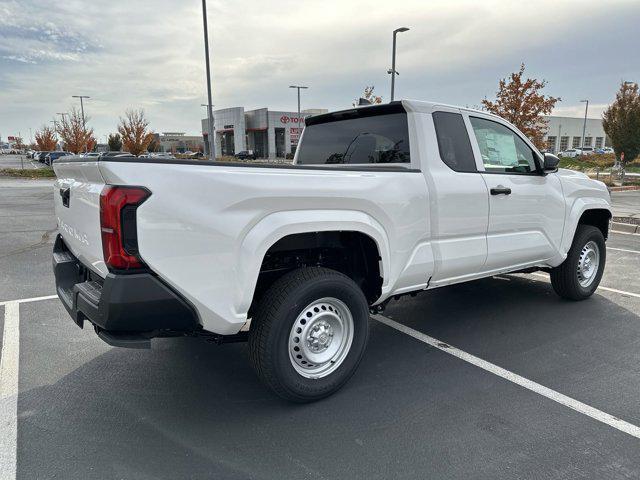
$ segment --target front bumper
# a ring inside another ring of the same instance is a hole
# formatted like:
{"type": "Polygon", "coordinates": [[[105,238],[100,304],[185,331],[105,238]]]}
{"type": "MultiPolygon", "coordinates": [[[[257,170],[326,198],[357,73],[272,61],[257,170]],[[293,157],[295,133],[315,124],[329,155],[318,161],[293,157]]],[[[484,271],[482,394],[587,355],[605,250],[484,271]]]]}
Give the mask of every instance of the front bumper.
{"type": "Polygon", "coordinates": [[[104,279],[98,276],[79,261],[67,247],[61,235],[58,235],[53,248],[53,266],[58,296],[76,324],[82,328],[85,320],[94,325],[97,333],[104,340],[112,345],[139,348],[148,348],[150,338],[161,336],[172,336],[193,333],[201,329],[195,309],[176,292],[151,272],[118,274],[110,273],[104,279]]]}

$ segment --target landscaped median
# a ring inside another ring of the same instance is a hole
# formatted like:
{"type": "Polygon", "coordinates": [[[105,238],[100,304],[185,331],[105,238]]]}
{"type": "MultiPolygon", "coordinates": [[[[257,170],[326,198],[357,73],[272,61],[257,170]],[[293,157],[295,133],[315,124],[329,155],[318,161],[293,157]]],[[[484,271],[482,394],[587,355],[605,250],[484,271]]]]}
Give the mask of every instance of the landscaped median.
{"type": "Polygon", "coordinates": [[[55,178],[55,173],[52,168],[25,169],[13,168],[6,168],[4,169],[0,169],[0,177],[27,178],[27,179],[50,178],[55,178]]]}

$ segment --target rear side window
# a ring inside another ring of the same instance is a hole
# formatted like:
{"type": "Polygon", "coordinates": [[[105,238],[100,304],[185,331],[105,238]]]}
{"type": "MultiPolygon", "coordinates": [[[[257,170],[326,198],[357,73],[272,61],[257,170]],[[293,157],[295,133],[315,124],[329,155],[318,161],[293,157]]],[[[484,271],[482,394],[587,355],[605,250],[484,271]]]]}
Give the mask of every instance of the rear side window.
{"type": "Polygon", "coordinates": [[[388,113],[376,114],[376,112],[388,112],[380,107],[366,107],[363,112],[353,111],[343,114],[346,118],[338,114],[326,116],[319,120],[310,119],[306,127],[298,153],[297,164],[303,165],[318,164],[379,164],[410,163],[407,114],[394,109],[396,113],[388,113]]]}
{"type": "Polygon", "coordinates": [[[476,172],[477,170],[473,153],[468,133],[461,114],[446,112],[434,112],[433,116],[440,155],[443,162],[453,170],[459,172],[476,172]]]}

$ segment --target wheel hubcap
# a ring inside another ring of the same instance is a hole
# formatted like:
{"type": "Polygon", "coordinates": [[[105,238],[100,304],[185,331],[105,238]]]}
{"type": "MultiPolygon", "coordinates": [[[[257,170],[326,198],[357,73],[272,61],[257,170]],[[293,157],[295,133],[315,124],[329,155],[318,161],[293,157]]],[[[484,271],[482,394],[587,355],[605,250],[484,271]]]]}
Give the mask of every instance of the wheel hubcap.
{"type": "Polygon", "coordinates": [[[578,281],[581,286],[586,288],[592,284],[597,274],[600,261],[600,253],[598,245],[593,241],[589,241],[584,246],[580,254],[577,269],[577,273],[578,281]]]}
{"type": "Polygon", "coordinates": [[[353,318],[349,309],[341,300],[331,297],[327,297],[315,301],[302,310],[293,325],[289,337],[289,356],[293,367],[301,375],[308,378],[321,378],[330,374],[340,366],[348,354],[353,340],[354,332],[353,318]]]}

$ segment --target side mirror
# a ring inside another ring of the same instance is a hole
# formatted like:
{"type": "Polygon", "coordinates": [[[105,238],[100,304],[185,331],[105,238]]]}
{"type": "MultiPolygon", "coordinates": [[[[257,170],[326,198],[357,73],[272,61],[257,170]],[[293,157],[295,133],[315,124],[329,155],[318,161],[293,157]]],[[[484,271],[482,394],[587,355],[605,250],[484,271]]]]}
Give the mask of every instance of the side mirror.
{"type": "Polygon", "coordinates": [[[549,153],[545,153],[544,158],[543,169],[545,173],[552,173],[557,171],[560,160],[557,156],[549,153]]]}

